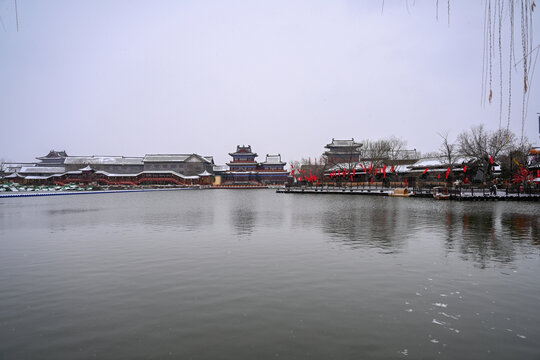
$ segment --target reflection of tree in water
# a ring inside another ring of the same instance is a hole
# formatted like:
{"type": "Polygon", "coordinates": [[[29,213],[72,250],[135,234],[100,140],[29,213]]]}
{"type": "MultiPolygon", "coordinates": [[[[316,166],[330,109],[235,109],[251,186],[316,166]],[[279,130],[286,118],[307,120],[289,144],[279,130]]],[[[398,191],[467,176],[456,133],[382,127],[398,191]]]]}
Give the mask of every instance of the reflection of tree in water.
{"type": "Polygon", "coordinates": [[[485,268],[488,263],[494,261],[502,263],[510,263],[516,260],[516,252],[523,246],[538,245],[539,220],[534,216],[523,214],[502,214],[498,216],[493,212],[479,211],[467,211],[460,215],[449,213],[448,218],[450,223],[447,227],[448,235],[446,245],[449,251],[457,247],[463,259],[475,261],[480,268],[485,268]]]}
{"type": "Polygon", "coordinates": [[[400,217],[407,216],[394,207],[387,203],[380,207],[370,208],[337,209],[333,211],[328,210],[322,215],[323,231],[331,235],[332,240],[338,240],[354,248],[376,247],[386,249],[394,250],[402,248],[404,240],[404,229],[399,226],[400,222],[406,226],[406,221],[400,221],[400,217]]]}

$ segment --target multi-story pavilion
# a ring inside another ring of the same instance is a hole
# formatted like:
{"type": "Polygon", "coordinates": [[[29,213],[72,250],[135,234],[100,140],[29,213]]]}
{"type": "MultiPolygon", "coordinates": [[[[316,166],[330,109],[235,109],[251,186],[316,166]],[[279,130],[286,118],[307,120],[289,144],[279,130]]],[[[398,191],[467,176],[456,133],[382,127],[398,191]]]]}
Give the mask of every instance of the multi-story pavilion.
{"type": "Polygon", "coordinates": [[[324,154],[327,160],[326,159],[327,164],[334,165],[345,163],[358,163],[360,160],[361,151],[360,150],[363,144],[355,142],[353,138],[349,140],[337,140],[333,138],[331,143],[325,146],[328,150],[324,154]]]}
{"type": "Polygon", "coordinates": [[[281,154],[273,155],[267,154],[265,162],[260,163],[260,168],[258,171],[261,179],[263,183],[274,184],[286,184],[288,177],[288,171],[283,169],[287,162],[281,161],[281,154]]]}
{"type": "Polygon", "coordinates": [[[65,150],[61,151],[51,150],[50,151],[47,155],[40,157],[35,158],[41,161],[40,162],[37,166],[50,167],[54,167],[63,166],[65,161],[65,160],[68,156],[65,150]]]}
{"type": "Polygon", "coordinates": [[[287,164],[281,161],[281,155],[266,155],[266,161],[260,164],[255,160],[258,155],[252,151],[251,146],[238,145],[236,152],[228,154],[234,159],[227,164],[229,168],[225,175],[225,180],[224,184],[247,185],[286,184],[288,172],[282,168],[287,164]]]}
{"type": "Polygon", "coordinates": [[[231,172],[236,172],[255,171],[258,164],[255,159],[259,155],[251,151],[251,145],[246,146],[242,145],[242,146],[238,145],[236,152],[228,154],[234,159],[231,162],[227,163],[231,172]]]}

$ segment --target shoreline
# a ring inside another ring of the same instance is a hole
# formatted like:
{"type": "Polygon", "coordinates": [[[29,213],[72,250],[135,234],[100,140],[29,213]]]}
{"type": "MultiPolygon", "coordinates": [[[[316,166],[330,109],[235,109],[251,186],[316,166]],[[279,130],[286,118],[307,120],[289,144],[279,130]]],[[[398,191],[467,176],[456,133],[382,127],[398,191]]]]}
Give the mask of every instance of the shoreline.
{"type": "MultiPolygon", "coordinates": [[[[287,194],[309,194],[344,195],[387,196],[391,197],[395,189],[383,188],[343,188],[291,187],[290,188],[277,189],[276,193],[287,194]]],[[[459,194],[450,194],[450,198],[445,200],[458,201],[540,201],[540,195],[523,193],[512,193],[506,194],[500,191],[500,195],[487,194],[479,193],[463,192],[459,194]]],[[[435,200],[431,191],[423,191],[429,189],[421,189],[421,192],[411,192],[407,198],[427,198],[435,200]]]]}
{"type": "Polygon", "coordinates": [[[184,187],[182,188],[177,188],[155,189],[137,189],[115,190],[107,190],[85,191],[67,191],[45,192],[10,192],[7,194],[4,193],[0,194],[0,198],[30,197],[43,196],[55,196],[78,195],[107,194],[118,193],[144,192],[161,191],[170,191],[193,190],[202,190],[206,188],[192,187],[184,187]]]}

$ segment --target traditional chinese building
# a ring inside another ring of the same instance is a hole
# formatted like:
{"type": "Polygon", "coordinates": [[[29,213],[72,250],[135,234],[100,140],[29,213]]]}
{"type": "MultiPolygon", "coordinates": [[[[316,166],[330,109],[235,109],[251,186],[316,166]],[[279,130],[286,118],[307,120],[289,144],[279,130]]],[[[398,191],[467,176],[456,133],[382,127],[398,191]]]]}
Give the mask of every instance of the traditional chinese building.
{"type": "Polygon", "coordinates": [[[288,177],[288,171],[283,169],[286,163],[281,160],[281,154],[273,155],[267,154],[265,162],[260,163],[258,171],[261,178],[263,184],[286,184],[288,177]]]}
{"type": "Polygon", "coordinates": [[[10,181],[31,184],[64,185],[69,183],[109,185],[124,185],[128,186],[149,185],[208,185],[212,184],[214,162],[212,156],[201,156],[197,154],[148,154],[144,157],[104,156],[68,156],[64,151],[60,152],[52,150],[48,155],[36,158],[41,162],[33,164],[24,164],[13,173],[7,174],[6,178],[10,181]]]}
{"type": "Polygon", "coordinates": [[[224,185],[257,185],[280,184],[285,184],[287,181],[288,172],[284,170],[285,162],[282,162],[280,154],[274,155],[267,154],[265,162],[259,163],[255,160],[258,154],[253,152],[250,145],[246,146],[238,144],[236,152],[228,153],[232,157],[232,161],[228,163],[229,169],[225,175],[224,185]]]}
{"type": "Polygon", "coordinates": [[[35,158],[41,161],[40,162],[38,166],[45,166],[43,167],[49,166],[54,167],[63,166],[65,161],[65,160],[68,156],[65,150],[61,151],[51,150],[47,155],[40,157],[35,158]]]}
{"type": "Polygon", "coordinates": [[[333,165],[345,163],[358,163],[360,160],[361,151],[360,150],[363,144],[355,142],[353,138],[349,140],[337,140],[333,138],[331,143],[326,145],[325,148],[328,149],[324,154],[327,160],[326,159],[327,164],[333,165]]]}

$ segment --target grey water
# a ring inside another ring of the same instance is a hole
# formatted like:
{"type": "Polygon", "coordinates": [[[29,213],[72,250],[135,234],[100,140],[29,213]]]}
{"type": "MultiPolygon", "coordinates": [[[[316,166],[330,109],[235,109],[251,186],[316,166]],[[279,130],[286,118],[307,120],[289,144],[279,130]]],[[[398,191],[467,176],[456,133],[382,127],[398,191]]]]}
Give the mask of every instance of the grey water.
{"type": "Polygon", "coordinates": [[[535,203],[503,202],[468,203],[360,196],[276,194],[273,190],[203,190],[0,199],[0,359],[7,359],[397,359],[404,358],[417,359],[540,359],[540,207],[535,203]]]}

